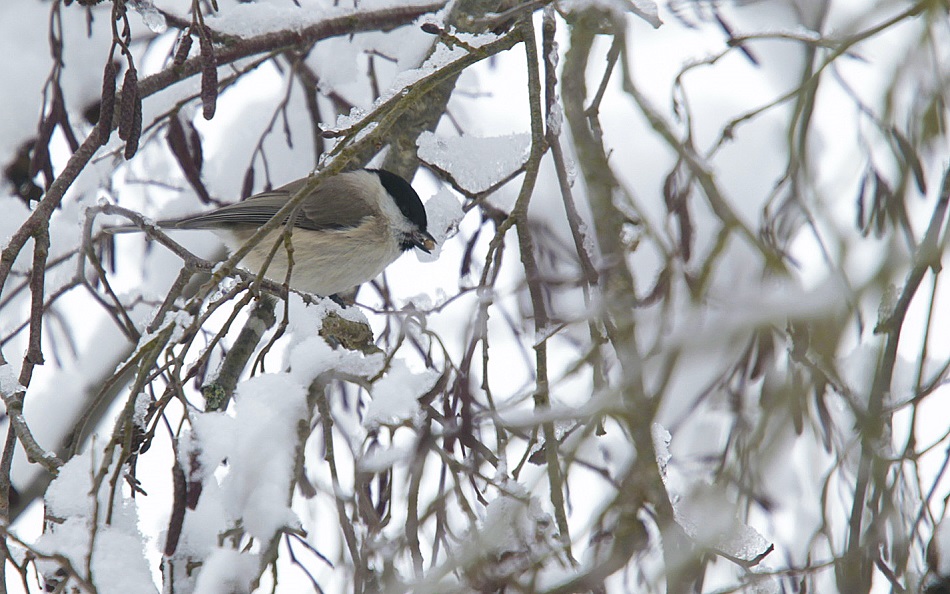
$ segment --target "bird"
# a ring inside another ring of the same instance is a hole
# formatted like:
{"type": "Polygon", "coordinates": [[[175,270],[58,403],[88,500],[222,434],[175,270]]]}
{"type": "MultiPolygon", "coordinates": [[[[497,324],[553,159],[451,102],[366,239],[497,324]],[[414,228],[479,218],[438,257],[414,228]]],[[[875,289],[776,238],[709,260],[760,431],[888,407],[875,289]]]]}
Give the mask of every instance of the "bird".
{"type": "MultiPolygon", "coordinates": [[[[415,248],[430,254],[437,242],[427,230],[427,215],[421,199],[408,181],[396,174],[383,169],[357,169],[334,175],[324,180],[304,197],[292,220],[293,265],[289,282],[291,289],[324,297],[338,295],[375,278],[403,253],[415,248]]],[[[310,179],[302,178],[275,189],[254,195],[242,201],[199,214],[182,218],[159,221],[156,226],[168,229],[208,230],[216,234],[232,253],[238,249],[278,212],[310,179]]],[[[286,248],[279,246],[269,265],[266,260],[285,230],[286,221],[266,235],[241,260],[240,265],[257,275],[266,266],[264,277],[281,284],[286,280],[289,260],[286,248]]],[[[109,234],[140,230],[136,226],[126,225],[105,229],[109,234]]]]}

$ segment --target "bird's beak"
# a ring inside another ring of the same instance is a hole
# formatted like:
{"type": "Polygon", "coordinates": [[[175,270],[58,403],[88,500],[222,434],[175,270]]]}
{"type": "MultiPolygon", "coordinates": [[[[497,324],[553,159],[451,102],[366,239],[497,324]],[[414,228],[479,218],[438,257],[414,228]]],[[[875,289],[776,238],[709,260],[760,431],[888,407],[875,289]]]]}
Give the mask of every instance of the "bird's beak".
{"type": "Polygon", "coordinates": [[[413,246],[427,253],[431,253],[431,250],[435,248],[436,242],[434,238],[426,231],[414,231],[410,240],[413,246]]]}

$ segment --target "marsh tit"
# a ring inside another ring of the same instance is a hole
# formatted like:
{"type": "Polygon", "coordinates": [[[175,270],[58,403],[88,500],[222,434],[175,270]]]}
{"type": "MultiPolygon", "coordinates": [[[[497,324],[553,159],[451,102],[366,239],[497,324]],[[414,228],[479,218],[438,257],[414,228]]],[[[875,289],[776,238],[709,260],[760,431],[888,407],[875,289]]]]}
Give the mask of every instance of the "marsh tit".
{"type": "MultiPolygon", "coordinates": [[[[329,296],[344,292],[377,276],[404,252],[416,248],[428,253],[435,247],[436,241],[427,231],[427,216],[421,200],[408,181],[393,173],[380,169],[361,169],[336,175],[325,180],[304,198],[292,220],[293,265],[289,285],[297,290],[323,296],[329,296]]],[[[158,222],[158,226],[175,229],[207,229],[219,236],[231,252],[239,248],[309,181],[306,177],[273,190],[252,196],[245,200],[194,216],[158,222]]],[[[258,274],[285,228],[280,226],[265,236],[241,261],[241,266],[258,274]]],[[[287,278],[288,251],[280,245],[263,275],[280,284],[287,278]]],[[[122,232],[136,229],[125,226],[105,230],[111,232],[122,232]]]]}

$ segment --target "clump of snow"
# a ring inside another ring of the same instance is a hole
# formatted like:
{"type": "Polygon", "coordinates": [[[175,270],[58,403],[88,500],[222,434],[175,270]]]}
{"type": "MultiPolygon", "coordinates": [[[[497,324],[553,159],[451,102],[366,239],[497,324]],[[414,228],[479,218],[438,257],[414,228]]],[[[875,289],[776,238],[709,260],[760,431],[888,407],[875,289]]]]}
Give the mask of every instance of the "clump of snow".
{"type": "MultiPolygon", "coordinates": [[[[380,105],[393,97],[405,93],[410,86],[445,67],[455,61],[468,55],[470,50],[460,45],[449,47],[441,43],[434,50],[426,61],[418,68],[403,71],[397,75],[390,89],[382,94],[375,105],[380,105]]],[[[470,48],[478,48],[490,44],[500,37],[492,32],[478,35],[453,31],[451,33],[470,48]]]]}
{"type": "MultiPolygon", "coordinates": [[[[403,307],[406,309],[422,311],[431,310],[434,306],[434,302],[431,295],[425,293],[421,293],[403,299],[403,307]]],[[[406,330],[409,331],[417,331],[419,327],[412,326],[406,330]]]]}
{"type": "MultiPolygon", "coordinates": [[[[89,452],[73,457],[61,467],[55,480],[50,484],[45,495],[46,511],[52,516],[62,518],[77,516],[91,518],[94,510],[93,487],[93,476],[99,469],[101,461],[98,457],[94,459],[89,452]]],[[[136,530],[137,519],[134,501],[125,499],[120,490],[116,490],[111,523],[113,527],[136,530]]],[[[100,487],[98,494],[101,514],[107,507],[111,488],[106,480],[100,487]]]]}
{"type": "Polygon", "coordinates": [[[227,10],[205,17],[206,23],[216,31],[245,38],[279,31],[292,30],[300,31],[325,20],[349,16],[359,18],[361,12],[368,10],[377,10],[392,6],[392,3],[373,3],[361,1],[359,10],[352,9],[353,3],[341,3],[340,7],[329,7],[327,3],[320,0],[300,0],[296,2],[265,2],[241,3],[227,6],[227,10]]]}
{"type": "MultiPolygon", "coordinates": [[[[91,570],[96,579],[97,592],[104,594],[150,594],[157,593],[148,564],[143,553],[144,545],[141,535],[127,532],[108,525],[100,525],[96,533],[91,570]]],[[[84,567],[90,540],[90,527],[87,520],[81,517],[71,517],[40,537],[36,545],[37,550],[52,554],[61,554],[70,560],[73,567],[81,571],[84,567]]],[[[37,560],[37,567],[43,575],[47,576],[47,586],[52,585],[50,578],[56,574],[59,564],[53,561],[37,560]]],[[[52,582],[59,581],[53,578],[52,582]]]]}
{"type": "Polygon", "coordinates": [[[144,392],[140,392],[135,399],[132,418],[133,425],[140,428],[145,428],[146,426],[145,421],[151,401],[150,396],[144,392]]]}
{"type": "Polygon", "coordinates": [[[338,132],[354,126],[367,117],[367,111],[355,105],[348,114],[340,114],[337,118],[335,125],[333,127],[323,124],[320,125],[321,130],[328,132],[338,132]]]}
{"type": "Polygon", "coordinates": [[[138,358],[142,349],[150,347],[155,339],[162,335],[163,332],[170,327],[172,328],[170,342],[177,342],[183,337],[187,329],[190,328],[194,320],[194,316],[182,309],[169,311],[164,317],[160,326],[153,332],[148,333],[144,332],[139,339],[135,348],[126,360],[121,362],[118,367],[120,367],[138,358]]]}
{"type": "Polygon", "coordinates": [[[554,538],[554,523],[549,515],[543,511],[537,498],[533,497],[521,484],[508,480],[504,486],[511,492],[501,494],[490,502],[486,508],[484,525],[485,531],[481,534],[482,538],[487,536],[492,550],[499,554],[523,551],[533,547],[539,539],[554,538]]]}
{"type": "Polygon", "coordinates": [[[950,576],[950,519],[944,517],[935,529],[933,539],[936,545],[935,551],[936,563],[935,571],[941,576],[950,576]]]}
{"type": "Polygon", "coordinates": [[[674,502],[674,511],[677,522],[686,532],[689,537],[702,546],[708,547],[744,561],[751,561],[766,552],[770,543],[755,530],[738,519],[736,507],[722,488],[707,483],[697,483],[685,497],[674,502]]]}
{"type": "Polygon", "coordinates": [[[555,135],[560,135],[563,123],[563,109],[560,103],[555,102],[550,109],[547,118],[547,124],[550,131],[555,135]]]}
{"type": "Polygon", "coordinates": [[[744,561],[752,561],[767,551],[771,544],[754,529],[739,520],[736,507],[722,488],[702,481],[690,481],[683,489],[673,486],[680,482],[671,480],[669,464],[672,457],[670,446],[672,439],[671,434],[659,424],[654,423],[651,428],[657,463],[673,504],[676,521],[684,530],[690,538],[702,546],[708,547],[744,561]]]}
{"type": "Polygon", "coordinates": [[[194,590],[194,594],[218,594],[226,592],[249,592],[248,585],[259,573],[260,563],[260,555],[243,553],[232,549],[216,548],[209,557],[204,560],[194,590]]]}
{"type": "Polygon", "coordinates": [[[527,569],[558,556],[562,547],[557,538],[555,525],[551,517],[544,512],[538,499],[521,484],[507,479],[501,486],[504,491],[488,503],[482,525],[470,534],[465,548],[460,552],[459,559],[466,567],[466,578],[477,588],[481,586],[487,589],[490,585],[532,574],[527,569]]]}
{"type": "MultiPolygon", "coordinates": [[[[219,301],[234,288],[237,282],[236,278],[232,276],[224,276],[214,291],[209,296],[202,305],[202,314],[206,311],[210,304],[219,301]]],[[[215,264],[212,269],[212,273],[215,273],[223,267],[224,263],[223,261],[215,264]]]]}
{"type": "MultiPolygon", "coordinates": [[[[45,498],[48,514],[63,521],[54,524],[37,540],[35,547],[44,553],[61,555],[68,559],[77,570],[84,568],[92,545],[91,571],[97,578],[97,590],[106,594],[121,593],[148,594],[156,592],[149,566],[144,555],[144,539],[138,529],[138,516],[134,501],[124,496],[121,489],[117,489],[109,523],[104,522],[111,488],[108,481],[103,481],[95,495],[100,499],[97,518],[93,490],[93,477],[98,468],[98,459],[94,462],[90,453],[72,457],[61,469],[57,477],[49,486],[45,498]],[[95,540],[89,539],[95,522],[95,540]]],[[[53,561],[37,561],[37,566],[44,575],[53,576],[60,565],[53,561]]]]}
{"type": "Polygon", "coordinates": [[[345,349],[332,349],[321,336],[311,336],[291,348],[289,356],[290,368],[290,375],[303,385],[308,385],[319,375],[331,369],[341,373],[361,377],[375,376],[382,368],[386,360],[382,353],[367,355],[358,352],[345,349]]]}
{"type": "Polygon", "coordinates": [[[430,390],[440,376],[435,370],[427,370],[419,374],[411,372],[403,360],[393,360],[387,374],[373,385],[372,392],[373,397],[368,406],[363,422],[366,427],[397,424],[406,421],[410,421],[421,411],[417,399],[430,390]]]}
{"type": "Polygon", "coordinates": [[[418,154],[421,159],[449,173],[462,189],[472,193],[483,192],[507,178],[524,165],[528,158],[531,141],[530,134],[516,134],[494,137],[443,137],[430,132],[424,132],[417,140],[418,154]]]}
{"type": "MultiPolygon", "coordinates": [[[[318,333],[322,327],[323,320],[328,314],[332,313],[346,320],[364,324],[368,324],[368,320],[365,314],[360,308],[350,307],[342,307],[330,298],[317,298],[315,302],[306,303],[300,295],[292,293],[289,300],[288,332],[291,336],[291,345],[318,333]]],[[[277,305],[282,308],[285,302],[281,301],[277,305]]],[[[283,315],[282,310],[278,310],[279,318],[283,315]]]]}
{"type": "Polygon", "coordinates": [[[323,9],[312,3],[307,3],[306,7],[296,6],[292,3],[283,4],[260,2],[253,3],[241,3],[229,6],[227,10],[205,17],[205,22],[214,30],[222,33],[246,38],[273,32],[288,30],[299,31],[326,19],[353,13],[351,9],[334,11],[323,9]]]}
{"type": "Polygon", "coordinates": [[[672,438],[671,433],[658,423],[651,424],[651,433],[656,454],[657,463],[662,477],[666,478],[668,464],[672,456],[669,449],[672,438]]]}
{"type": "Polygon", "coordinates": [[[659,17],[657,5],[651,0],[562,0],[559,7],[565,12],[579,12],[591,9],[595,9],[610,13],[615,18],[622,20],[627,13],[632,13],[641,18],[655,28],[660,27],[663,23],[659,17]]]}
{"type": "Polygon", "coordinates": [[[347,36],[324,39],[314,47],[310,54],[308,62],[313,68],[318,78],[318,91],[325,96],[329,95],[335,92],[354,100],[370,100],[362,98],[361,89],[359,85],[360,79],[354,76],[354,70],[360,62],[362,56],[366,50],[363,43],[364,39],[357,39],[347,36]]]}
{"type": "MultiPolygon", "coordinates": [[[[187,512],[175,556],[189,560],[207,558],[219,545],[219,534],[235,525],[235,520],[229,516],[220,487],[215,480],[204,481],[196,508],[187,512]]],[[[191,590],[195,582],[182,572],[176,572],[173,591],[191,590]]]]}
{"type": "Polygon", "coordinates": [[[12,365],[5,363],[0,366],[0,394],[6,397],[11,396],[18,392],[25,391],[25,387],[20,384],[16,376],[12,365]]]}
{"type": "Polygon", "coordinates": [[[170,340],[171,343],[178,343],[184,335],[187,329],[191,327],[194,321],[194,316],[182,309],[171,312],[165,319],[166,325],[174,324],[174,328],[170,340]]]}
{"type": "Polygon", "coordinates": [[[88,455],[74,457],[61,467],[56,479],[48,487],[45,497],[48,514],[56,517],[65,518],[71,516],[90,516],[93,508],[93,501],[91,492],[91,476],[96,471],[88,455]]]}
{"type": "Polygon", "coordinates": [[[719,298],[720,302],[715,304],[719,309],[712,312],[720,315],[711,316],[708,312],[693,311],[681,317],[667,342],[668,349],[680,345],[693,350],[704,349],[713,344],[722,344],[723,337],[746,332],[751,329],[779,322],[784,323],[787,318],[809,320],[839,316],[846,299],[842,298],[841,289],[830,284],[813,290],[804,290],[793,280],[776,280],[758,291],[754,297],[737,295],[734,290],[727,296],[719,298]]]}
{"type": "MultiPolygon", "coordinates": [[[[288,373],[276,373],[256,376],[240,383],[235,392],[232,416],[225,413],[201,413],[193,415],[194,436],[183,435],[181,442],[181,462],[192,481],[202,480],[204,484],[200,501],[204,502],[215,482],[213,478],[223,460],[227,460],[226,473],[220,483],[220,511],[210,510],[215,513],[225,512],[230,524],[240,523],[249,534],[266,544],[281,528],[300,524],[289,506],[291,487],[299,443],[298,426],[301,421],[308,422],[307,390],[288,373]]],[[[213,534],[227,527],[220,524],[210,529],[213,534]]]]}
{"type": "Polygon", "coordinates": [[[372,450],[363,456],[358,461],[358,468],[360,472],[371,473],[377,473],[382,472],[391,468],[400,460],[410,460],[412,456],[411,446],[394,446],[389,448],[377,448],[372,450]]]}
{"type": "Polygon", "coordinates": [[[298,425],[307,415],[307,391],[288,374],[280,373],[256,376],[239,384],[235,392],[233,438],[233,446],[227,455],[229,471],[221,483],[222,495],[233,517],[240,518],[246,531],[263,542],[268,542],[278,530],[286,526],[296,526],[299,522],[290,508],[290,490],[298,445],[298,425]]]}
{"type": "Polygon", "coordinates": [[[235,418],[224,412],[193,413],[191,420],[192,431],[184,431],[179,439],[179,461],[191,481],[202,481],[213,474],[215,470],[234,448],[237,437],[235,418]]]}
{"type": "Polygon", "coordinates": [[[140,14],[145,25],[154,33],[159,34],[164,33],[167,29],[167,23],[164,16],[155,6],[153,0],[134,0],[130,3],[134,10],[140,14]]]}
{"type": "MultiPolygon", "coordinates": [[[[543,410],[527,409],[519,407],[509,408],[500,408],[498,414],[498,422],[506,428],[523,429],[536,427],[543,423],[554,422],[556,431],[564,432],[575,424],[577,418],[591,415],[601,411],[604,403],[601,399],[596,402],[592,401],[579,407],[569,406],[556,403],[543,410]]],[[[534,388],[529,388],[519,395],[513,398],[512,402],[518,402],[531,394],[534,388]]]]}
{"type": "Polygon", "coordinates": [[[540,345],[554,336],[559,332],[565,328],[564,324],[559,322],[555,323],[548,322],[550,323],[536,330],[534,340],[534,347],[536,348],[540,345]]]}
{"type": "Polygon", "coordinates": [[[419,250],[414,250],[419,260],[423,262],[429,262],[437,260],[445,241],[457,234],[459,224],[465,215],[460,203],[453,192],[444,188],[427,201],[425,206],[428,223],[427,229],[436,241],[436,245],[431,254],[427,254],[419,250]]]}

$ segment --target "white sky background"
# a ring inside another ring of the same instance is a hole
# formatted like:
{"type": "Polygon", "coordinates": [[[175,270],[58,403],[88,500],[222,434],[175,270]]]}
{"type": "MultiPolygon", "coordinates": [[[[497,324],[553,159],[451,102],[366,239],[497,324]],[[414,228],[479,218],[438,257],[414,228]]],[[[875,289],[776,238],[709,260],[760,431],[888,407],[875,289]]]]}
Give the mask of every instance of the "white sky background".
{"type": "MultiPolygon", "coordinates": [[[[777,311],[833,312],[839,290],[818,258],[814,241],[804,232],[795,245],[804,292],[788,295],[781,286],[772,294],[742,292],[741,287],[758,287],[741,242],[735,249],[734,268],[720,272],[715,281],[721,301],[710,311],[675,320],[669,332],[693,347],[687,352],[696,362],[696,376],[676,378],[684,394],[696,393],[731,354],[702,352],[704,336],[714,345],[718,330],[734,322],[737,316],[770,317],[777,311]]],[[[712,67],[700,67],[687,76],[687,92],[694,111],[697,147],[705,148],[729,119],[766,102],[797,84],[801,49],[793,42],[769,41],[751,45],[764,66],[757,68],[735,51],[712,67]]],[[[30,0],[6,0],[0,8],[0,79],[9,83],[0,92],[0,162],[6,163],[22,141],[35,134],[40,94],[51,63],[45,34],[50,5],[30,0]]],[[[220,96],[216,117],[209,122],[198,121],[204,144],[204,179],[213,197],[236,199],[252,149],[284,92],[285,77],[266,65],[220,96]]],[[[88,298],[78,292],[67,306],[90,311],[86,324],[75,328],[79,358],[58,368],[53,361],[37,370],[27,400],[27,412],[41,444],[52,444],[61,430],[56,412],[79,406],[84,383],[118,363],[100,355],[125,341],[88,298]]],[[[614,168],[660,228],[667,224],[660,191],[674,158],[653,133],[614,77],[601,111],[614,168]]],[[[715,161],[717,178],[738,212],[755,227],[762,205],[783,170],[786,106],[738,128],[736,138],[715,161]]],[[[467,134],[488,137],[528,133],[524,52],[518,48],[464,73],[458,88],[479,94],[453,97],[451,111],[467,134]]],[[[663,114],[670,118],[670,83],[684,64],[722,50],[723,34],[713,27],[686,28],[663,6],[659,13],[665,24],[657,30],[631,16],[629,49],[635,81],[663,114]]],[[[840,199],[840,219],[822,223],[826,237],[853,236],[853,198],[865,151],[857,145],[858,118],[853,104],[842,97],[821,98],[815,117],[814,150],[821,155],[815,192],[817,201],[840,199]]],[[[368,109],[369,88],[348,82],[355,61],[361,74],[366,67],[360,46],[372,46],[399,58],[398,67],[376,60],[384,88],[432,39],[418,30],[358,36],[356,45],[337,39],[321,44],[309,60],[322,79],[353,101],[368,109]]],[[[188,187],[169,156],[150,147],[139,154],[115,186],[123,204],[156,219],[194,212],[197,203],[191,191],[180,192],[139,184],[135,180],[165,180],[180,188],[188,187]]],[[[67,60],[63,82],[69,105],[78,106],[97,97],[108,43],[106,10],[97,9],[92,38],[86,38],[83,10],[75,5],[63,10],[67,60]]],[[[476,226],[475,213],[469,213],[458,236],[444,245],[438,262],[425,263],[407,254],[387,270],[387,279],[398,301],[436,302],[457,292],[457,270],[465,240],[476,226]]],[[[891,78],[918,32],[911,24],[859,48],[866,62],[842,60],[842,72],[869,104],[880,107],[880,86],[891,78]]],[[[140,239],[124,236],[119,243],[126,259],[114,286],[120,291],[159,300],[178,271],[176,258],[155,245],[145,254],[140,239]],[[139,277],[130,262],[142,261],[148,276],[139,277]]],[[[286,148],[279,121],[267,145],[271,178],[275,186],[310,172],[314,159],[299,90],[292,98],[293,151],[286,148]]],[[[108,157],[100,165],[87,167],[54,220],[52,253],[72,247],[79,234],[82,209],[98,199],[96,190],[113,170],[108,157]]],[[[139,527],[159,548],[166,525],[170,482],[166,467],[152,463],[139,468],[160,468],[161,476],[139,476],[150,496],[140,500],[139,527]]],[[[723,7],[739,31],[799,30],[783,2],[760,2],[738,9],[723,7]]],[[[304,9],[295,9],[289,0],[272,0],[253,7],[220,3],[229,30],[255,32],[266,24],[266,14],[309,13],[320,3],[301,0],[304,9]]],[[[567,238],[554,171],[545,163],[530,212],[567,238]]],[[[530,378],[525,375],[521,348],[495,340],[494,378],[511,377],[506,396],[530,393],[530,378]]],[[[786,508],[752,525],[769,540],[791,540],[811,527],[796,508],[786,508]]],[[[849,253],[845,270],[854,284],[861,285],[886,244],[864,240],[849,253]]],[[[816,462],[815,453],[805,447],[787,454],[801,470],[776,477],[777,489],[818,490],[806,468],[816,462]]],[[[883,19],[884,11],[866,22],[864,3],[834,2],[829,30],[851,31],[883,19]]],[[[470,318],[475,296],[460,299],[427,321],[438,333],[449,337],[470,318]]],[[[554,383],[555,397],[565,405],[581,405],[589,393],[589,377],[580,375],[554,383]]],[[[197,78],[145,100],[145,122],[198,86],[197,78]]],[[[0,242],[4,242],[27,214],[21,202],[3,188],[4,217],[0,217],[0,242]]],[[[586,499],[574,489],[574,531],[582,534],[597,498],[586,499]]],[[[214,239],[180,233],[174,236],[200,255],[210,257],[218,247],[214,239]]],[[[918,434],[934,439],[946,431],[946,411],[936,410],[918,434]]],[[[904,339],[911,355],[915,352],[924,312],[914,308],[904,339]]],[[[413,183],[425,202],[442,188],[429,174],[420,174],[413,183]]],[[[932,193],[938,185],[944,145],[925,164],[932,193]]],[[[36,509],[15,526],[26,538],[38,535],[40,510],[36,509]]],[[[855,370],[865,365],[871,353],[867,332],[855,340],[855,370]]],[[[519,279],[508,273],[499,284],[502,306],[516,312],[519,304],[503,296],[519,279]]],[[[420,363],[407,357],[402,372],[421,386],[425,380],[420,363]]],[[[910,212],[921,235],[933,202],[921,200],[919,211],[910,212]]],[[[317,351],[301,337],[292,339],[288,359],[317,351]]],[[[26,342],[24,335],[3,348],[7,358],[17,364],[26,342]]],[[[291,569],[281,575],[283,592],[306,586],[291,569]]],[[[705,436],[716,451],[723,425],[710,418],[705,436]]],[[[491,200],[510,208],[518,185],[509,185],[491,200]]],[[[305,524],[331,511],[300,506],[296,510],[305,524]]],[[[938,360],[950,354],[950,343],[933,339],[931,357],[938,360]]],[[[190,2],[158,0],[157,6],[183,15],[190,2]]],[[[571,362],[552,349],[552,379],[571,362]]],[[[543,477],[526,472],[521,479],[529,490],[544,485],[543,477]]],[[[335,535],[320,547],[324,554],[336,559],[338,540],[335,535]]],[[[699,444],[678,442],[674,431],[671,449],[675,463],[678,446],[690,452],[699,444]]],[[[138,63],[143,75],[162,67],[155,59],[138,63]]],[[[646,272],[657,266],[650,253],[637,253],[646,272]]],[[[25,479],[32,470],[20,459],[13,478],[25,479]]],[[[865,304],[866,324],[873,326],[877,303],[865,304]]],[[[22,321],[3,317],[0,322],[4,334],[22,321]]],[[[460,358],[465,336],[447,344],[460,358]]],[[[583,312],[582,303],[563,303],[564,311],[583,312]]],[[[454,129],[444,122],[436,133],[452,138],[454,129]]],[[[677,422],[681,413],[671,406],[664,421],[677,422]]],[[[384,318],[365,313],[378,332],[384,318]]],[[[595,88],[602,72],[590,71],[590,89],[595,88]]],[[[146,322],[152,308],[144,306],[135,313],[146,322]]],[[[605,452],[626,442],[607,440],[602,446],[605,452]]],[[[644,272],[640,287],[650,285],[652,273],[644,272]]],[[[360,301],[372,301],[372,291],[364,288],[360,301]]],[[[786,550],[780,553],[795,559],[802,551],[786,550]]],[[[256,191],[261,190],[262,171],[258,169],[256,191]]],[[[140,16],[131,19],[144,35],[140,16]]],[[[395,443],[395,453],[412,443],[395,443]]],[[[947,317],[950,308],[940,308],[937,315],[947,317]]],[[[153,572],[157,552],[150,550],[153,572]]],[[[862,385],[859,371],[852,384],[862,385]]],[[[152,450],[168,451],[160,442],[152,450]]],[[[170,36],[155,43],[172,44],[170,36]]]]}

